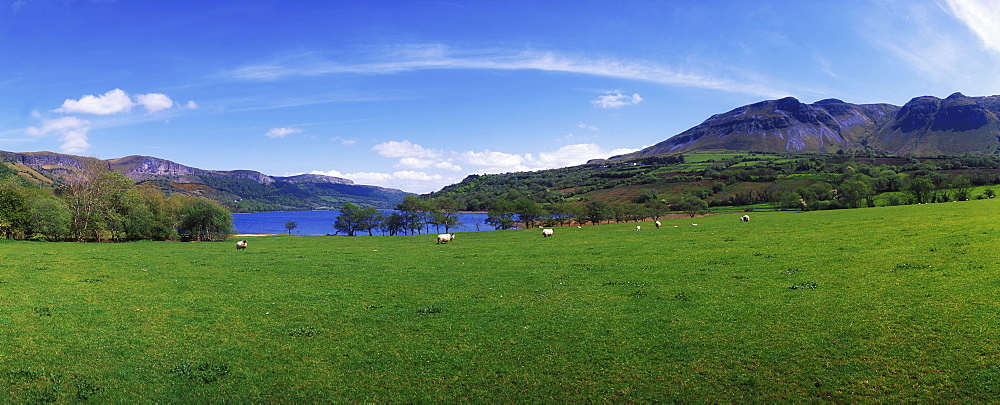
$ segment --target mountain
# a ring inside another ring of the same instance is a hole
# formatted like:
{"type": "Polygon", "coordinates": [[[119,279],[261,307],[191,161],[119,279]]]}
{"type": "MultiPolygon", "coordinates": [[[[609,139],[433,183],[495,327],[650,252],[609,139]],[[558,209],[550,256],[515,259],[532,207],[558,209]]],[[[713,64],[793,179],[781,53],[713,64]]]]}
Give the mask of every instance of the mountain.
{"type": "Polygon", "coordinates": [[[930,96],[916,97],[901,107],[889,104],[854,104],[835,99],[826,99],[808,105],[792,97],[764,101],[740,107],[726,113],[714,115],[700,124],[666,140],[634,153],[613,157],[609,160],[630,160],[671,153],[689,152],[696,150],[720,149],[775,152],[810,152],[867,151],[892,154],[915,155],[978,153],[993,153],[1000,149],[1000,96],[971,97],[956,92],[945,99],[930,96]]]}
{"type": "Polygon", "coordinates": [[[111,170],[122,174],[141,186],[158,188],[166,193],[177,193],[207,197],[216,200],[237,211],[293,210],[335,208],[347,202],[379,208],[394,208],[407,193],[398,190],[366,185],[357,185],[348,179],[312,174],[305,174],[285,177],[273,176],[250,170],[217,171],[194,168],[160,158],[145,156],[131,156],[107,160],[48,152],[19,153],[0,151],[0,161],[18,172],[30,181],[54,187],[71,179],[89,164],[105,165],[111,170]]]}
{"type": "Polygon", "coordinates": [[[995,153],[1000,145],[1000,96],[968,97],[960,93],[955,93],[944,99],[927,96],[914,98],[901,108],[893,121],[881,127],[872,137],[870,144],[877,150],[893,154],[931,155],[936,154],[995,153]]]}

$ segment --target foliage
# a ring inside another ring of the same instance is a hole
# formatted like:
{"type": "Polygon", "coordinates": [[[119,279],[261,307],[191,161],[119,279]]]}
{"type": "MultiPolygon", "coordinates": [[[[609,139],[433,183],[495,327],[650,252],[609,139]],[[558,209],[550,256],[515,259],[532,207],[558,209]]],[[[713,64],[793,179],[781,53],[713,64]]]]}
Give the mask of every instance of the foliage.
{"type": "Polygon", "coordinates": [[[351,203],[346,203],[340,209],[341,213],[337,218],[333,226],[337,229],[338,233],[341,232],[348,236],[355,236],[359,232],[368,232],[370,237],[372,234],[372,230],[380,225],[383,220],[382,215],[373,207],[365,207],[363,208],[351,203]]]}
{"type": "Polygon", "coordinates": [[[524,226],[537,224],[567,224],[567,218],[576,218],[578,223],[597,223],[588,218],[588,203],[602,201],[608,211],[598,216],[590,206],[589,217],[621,222],[663,217],[670,209],[684,211],[682,201],[686,196],[695,196],[708,204],[707,212],[726,212],[767,208],[774,210],[820,210],[949,201],[977,198],[972,192],[973,187],[1000,183],[1000,157],[975,155],[912,157],[869,155],[805,153],[767,153],[731,151],[711,151],[676,155],[666,155],[629,161],[607,161],[559,169],[490,175],[472,175],[459,183],[422,197],[429,200],[451,198],[466,210],[490,210],[496,229],[513,226],[507,215],[524,226]],[[514,202],[519,206],[495,210],[505,202],[514,202]]]}
{"type": "Polygon", "coordinates": [[[227,239],[233,232],[232,225],[232,214],[218,203],[207,199],[192,199],[181,211],[181,219],[178,229],[179,233],[190,240],[201,241],[215,241],[227,239]]]}

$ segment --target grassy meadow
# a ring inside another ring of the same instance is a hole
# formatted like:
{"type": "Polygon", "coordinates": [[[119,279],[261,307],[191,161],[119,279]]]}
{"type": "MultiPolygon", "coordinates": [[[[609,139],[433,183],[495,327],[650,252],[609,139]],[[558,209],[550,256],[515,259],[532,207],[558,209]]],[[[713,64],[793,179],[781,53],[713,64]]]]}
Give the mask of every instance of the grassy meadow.
{"type": "Polygon", "coordinates": [[[751,213],[751,223],[740,223],[738,213],[668,221],[658,230],[648,222],[610,225],[556,228],[554,237],[543,238],[537,229],[462,233],[451,244],[435,245],[435,236],[367,237],[279,236],[251,238],[248,250],[236,251],[233,243],[140,242],[117,244],[53,243],[0,241],[0,402],[281,402],[737,402],[814,401],[851,402],[975,402],[1000,396],[1000,267],[997,260],[1000,201],[978,201],[830,211],[751,213]]]}

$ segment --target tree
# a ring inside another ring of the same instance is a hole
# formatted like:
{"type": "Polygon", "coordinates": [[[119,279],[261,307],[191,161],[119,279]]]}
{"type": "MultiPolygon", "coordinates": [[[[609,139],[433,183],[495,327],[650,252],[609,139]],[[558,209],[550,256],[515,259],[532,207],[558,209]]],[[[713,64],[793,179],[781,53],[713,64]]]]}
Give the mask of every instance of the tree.
{"type": "Polygon", "coordinates": [[[340,209],[341,213],[336,220],[333,226],[340,232],[344,232],[348,236],[356,236],[357,232],[366,231],[372,236],[372,230],[380,225],[384,219],[380,213],[373,207],[368,207],[362,208],[355,204],[351,203],[345,203],[340,209]]]}
{"type": "Polygon", "coordinates": [[[911,181],[907,190],[913,197],[914,202],[919,203],[927,203],[934,189],[934,183],[930,180],[922,177],[920,178],[916,178],[911,181]]]}
{"type": "Polygon", "coordinates": [[[232,234],[232,214],[218,203],[204,198],[192,198],[191,202],[182,208],[180,213],[181,219],[179,226],[179,232],[190,240],[203,241],[203,240],[212,241],[224,240],[232,234]]]}
{"type": "Polygon", "coordinates": [[[955,199],[959,201],[964,201],[969,199],[971,192],[972,185],[971,181],[968,176],[963,174],[956,177],[952,182],[952,186],[955,190],[955,199]]]}
{"type": "Polygon", "coordinates": [[[668,204],[661,200],[657,199],[647,201],[644,205],[646,208],[648,214],[655,220],[659,220],[661,216],[665,215],[669,208],[668,204]]]}
{"type": "Polygon", "coordinates": [[[457,201],[450,197],[442,197],[431,200],[434,210],[430,215],[432,223],[439,226],[444,226],[445,230],[444,232],[448,233],[452,227],[460,227],[462,224],[459,219],[458,213],[461,208],[457,201]]]}
{"type": "Polygon", "coordinates": [[[406,195],[401,203],[396,206],[396,210],[403,212],[406,225],[405,229],[413,233],[418,232],[427,222],[428,214],[431,210],[430,203],[414,195],[406,195]]]}
{"type": "Polygon", "coordinates": [[[601,201],[591,201],[584,206],[583,213],[584,218],[589,222],[595,225],[606,219],[610,210],[607,204],[601,201]]]}
{"type": "Polygon", "coordinates": [[[63,239],[69,232],[72,215],[69,209],[61,199],[50,195],[42,195],[31,198],[26,214],[27,218],[27,229],[26,233],[29,238],[39,237],[50,241],[63,239]]]}
{"type": "Polygon", "coordinates": [[[491,202],[487,215],[486,223],[492,226],[497,230],[501,230],[514,228],[514,209],[512,203],[505,199],[498,199],[491,202]]]}
{"type": "Polygon", "coordinates": [[[108,236],[108,231],[121,225],[123,208],[122,195],[133,186],[130,180],[120,173],[110,171],[106,162],[95,160],[85,160],[76,180],[70,182],[58,192],[65,200],[73,215],[71,226],[71,231],[77,240],[88,238],[99,241],[108,236]]]}
{"type": "Polygon", "coordinates": [[[686,196],[677,205],[677,210],[682,211],[689,215],[692,218],[707,211],[709,205],[703,200],[694,196],[686,196]]]}
{"type": "Polygon", "coordinates": [[[387,233],[392,236],[405,232],[407,223],[406,217],[403,213],[397,212],[393,212],[393,213],[385,217],[380,225],[380,229],[385,233],[387,233]]]}
{"type": "Polygon", "coordinates": [[[859,173],[850,177],[843,182],[838,189],[838,196],[846,207],[855,208],[860,206],[861,201],[864,200],[867,206],[874,206],[874,196],[875,194],[872,179],[866,175],[859,173]]]}
{"type": "Polygon", "coordinates": [[[515,201],[513,208],[520,222],[524,223],[526,228],[533,228],[539,219],[546,215],[545,210],[537,203],[526,198],[522,198],[515,201]]]}
{"type": "Polygon", "coordinates": [[[292,230],[297,229],[298,225],[296,221],[289,221],[284,224],[284,225],[288,233],[289,234],[290,234],[292,230]]]}
{"type": "Polygon", "coordinates": [[[26,215],[28,198],[24,189],[12,180],[6,180],[0,184],[0,226],[6,238],[13,238],[17,235],[24,233],[26,227],[27,219],[26,215]]]}

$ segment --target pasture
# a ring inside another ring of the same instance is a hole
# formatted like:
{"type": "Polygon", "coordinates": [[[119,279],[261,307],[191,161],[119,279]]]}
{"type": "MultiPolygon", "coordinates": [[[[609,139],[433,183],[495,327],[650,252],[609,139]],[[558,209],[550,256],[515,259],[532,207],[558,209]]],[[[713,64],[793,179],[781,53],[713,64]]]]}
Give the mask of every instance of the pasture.
{"type": "Polygon", "coordinates": [[[0,342],[0,401],[5,402],[335,402],[764,402],[787,401],[877,402],[973,402],[996,399],[1000,392],[1000,268],[996,258],[1000,224],[996,199],[963,202],[832,211],[751,213],[751,223],[739,222],[741,213],[665,221],[661,230],[648,223],[573,227],[559,227],[546,239],[537,229],[463,233],[447,244],[436,244],[435,235],[388,237],[281,236],[250,238],[247,250],[236,251],[234,241],[222,243],[139,242],[119,244],[46,243],[0,241],[0,342]]]}

